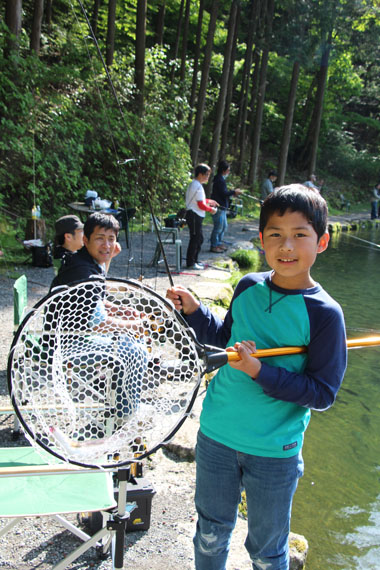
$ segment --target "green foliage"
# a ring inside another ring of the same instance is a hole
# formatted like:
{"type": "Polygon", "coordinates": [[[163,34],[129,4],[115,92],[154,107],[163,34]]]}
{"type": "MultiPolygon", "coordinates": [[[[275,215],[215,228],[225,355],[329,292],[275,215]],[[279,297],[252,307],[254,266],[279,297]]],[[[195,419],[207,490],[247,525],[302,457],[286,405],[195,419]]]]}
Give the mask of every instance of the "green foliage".
{"type": "MultiPolygon", "coordinates": [[[[181,0],[166,0],[164,47],[154,45],[159,2],[149,2],[147,14],[147,43],[145,67],[145,112],[142,118],[135,114],[134,64],[136,0],[117,1],[114,63],[110,71],[119,102],[114,99],[94,43],[88,39],[88,29],[79,5],[65,0],[55,0],[51,28],[43,24],[40,57],[29,55],[29,43],[34,3],[28,0],[23,3],[23,26],[18,51],[5,59],[6,32],[4,23],[0,20],[0,188],[7,202],[21,216],[29,214],[35,198],[46,218],[64,214],[71,200],[82,200],[86,189],[93,188],[103,198],[119,197],[130,206],[146,209],[146,195],[150,196],[159,213],[166,213],[183,204],[184,192],[192,171],[188,146],[191,139],[191,111],[189,107],[199,6],[199,0],[190,3],[190,17],[184,81],[171,80],[172,66],[179,68],[180,57],[173,59],[181,0]],[[134,162],[124,163],[128,158],[136,158],[134,162]]],[[[295,168],[306,138],[316,92],[316,76],[328,35],[332,32],[328,85],[325,97],[319,145],[318,171],[333,177],[338,171],[345,183],[364,193],[379,175],[380,89],[378,79],[380,70],[379,9],[376,3],[354,0],[303,0],[297,3],[284,0],[275,6],[261,137],[259,170],[263,173],[277,164],[293,63],[296,58],[301,65],[289,158],[290,167],[295,168]]],[[[200,158],[207,160],[215,124],[215,109],[219,94],[231,2],[222,0],[219,8],[206,101],[200,158]]],[[[248,34],[253,30],[250,21],[251,3],[246,1],[241,4],[241,16],[234,72],[235,84],[229,116],[230,129],[227,153],[233,170],[241,150],[234,144],[248,34]]],[[[97,37],[101,52],[105,54],[108,12],[108,3],[101,1],[97,25],[97,37]]],[[[206,2],[203,17],[199,77],[210,16],[210,4],[206,2]]],[[[262,13],[253,47],[259,48],[264,27],[262,13]]],[[[250,141],[246,140],[245,158],[248,163],[250,141]]],[[[247,128],[253,116],[250,110],[247,119],[247,128]]],[[[87,4],[90,20],[93,9],[87,4]]],[[[246,162],[240,172],[249,170],[246,162]]],[[[183,46],[181,36],[178,55],[183,46]]]]}
{"type": "Polygon", "coordinates": [[[8,263],[19,263],[24,261],[27,256],[25,249],[18,237],[20,230],[21,232],[20,224],[20,220],[16,219],[12,224],[4,208],[4,201],[2,196],[0,194],[0,249],[3,255],[0,258],[0,267],[5,266],[7,267],[8,263]]]}
{"type": "Polygon", "coordinates": [[[234,290],[242,277],[243,276],[243,272],[236,270],[235,269],[232,273],[230,279],[229,277],[229,282],[231,285],[234,290]]]}
{"type": "Polygon", "coordinates": [[[360,150],[356,148],[351,134],[344,129],[344,122],[341,131],[332,129],[327,131],[323,138],[323,142],[320,153],[320,161],[328,171],[335,172],[336,175],[340,175],[345,181],[356,185],[356,200],[365,199],[369,194],[369,190],[374,183],[378,178],[378,174],[380,170],[380,157],[371,155],[366,149],[360,150]]]}
{"type": "Polygon", "coordinates": [[[69,201],[82,200],[88,187],[96,190],[101,197],[112,200],[114,196],[125,199],[128,206],[137,206],[148,191],[156,206],[170,210],[169,202],[179,203],[183,199],[184,189],[188,182],[191,165],[188,146],[184,139],[187,110],[185,98],[174,98],[170,114],[165,113],[165,103],[169,98],[167,82],[163,81],[164,55],[161,50],[153,50],[147,60],[147,76],[146,113],[142,119],[135,115],[131,103],[133,88],[130,60],[123,58],[119,63],[117,71],[119,79],[114,85],[117,90],[120,86],[119,106],[112,97],[102,69],[98,63],[93,68],[94,76],[77,68],[77,44],[66,45],[65,64],[62,60],[48,67],[36,57],[18,58],[17,74],[0,55],[2,76],[0,82],[1,118],[0,163],[0,185],[7,202],[12,204],[12,209],[25,216],[30,211],[35,200],[41,207],[44,217],[53,219],[66,211],[69,201]],[[135,162],[119,165],[129,158],[137,158],[135,162]]]}
{"type": "Polygon", "coordinates": [[[248,269],[252,271],[256,271],[261,263],[259,252],[255,249],[256,250],[245,250],[241,249],[231,254],[231,258],[236,261],[240,269],[248,269]]]}

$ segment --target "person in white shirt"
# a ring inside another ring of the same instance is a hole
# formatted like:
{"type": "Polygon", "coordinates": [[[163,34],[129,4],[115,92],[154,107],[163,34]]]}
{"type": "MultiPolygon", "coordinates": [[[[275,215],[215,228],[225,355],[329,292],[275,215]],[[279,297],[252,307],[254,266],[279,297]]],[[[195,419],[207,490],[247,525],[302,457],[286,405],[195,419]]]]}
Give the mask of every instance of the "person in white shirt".
{"type": "Polygon", "coordinates": [[[186,257],[186,262],[187,268],[194,269],[203,269],[204,265],[197,260],[200,252],[203,241],[202,225],[206,212],[211,212],[212,216],[216,213],[218,204],[215,200],[207,199],[204,191],[203,184],[207,183],[212,169],[206,164],[198,164],[195,169],[194,178],[186,190],[186,221],[189,228],[190,236],[186,257]]]}

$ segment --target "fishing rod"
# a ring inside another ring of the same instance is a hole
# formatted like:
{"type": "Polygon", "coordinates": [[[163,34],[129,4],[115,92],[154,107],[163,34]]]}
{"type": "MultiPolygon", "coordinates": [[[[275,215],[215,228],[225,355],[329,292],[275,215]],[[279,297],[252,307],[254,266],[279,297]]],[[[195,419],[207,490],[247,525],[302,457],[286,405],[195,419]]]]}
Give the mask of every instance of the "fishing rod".
{"type": "MultiPolygon", "coordinates": [[[[289,346],[287,347],[283,347],[264,349],[259,349],[250,355],[256,358],[260,358],[277,356],[299,354],[307,352],[307,346],[289,346]]],[[[380,336],[374,336],[370,337],[347,339],[347,348],[351,349],[378,346],[380,345],[380,336]]],[[[226,351],[227,358],[227,362],[241,360],[239,353],[234,351],[226,351]]]]}
{"type": "Polygon", "coordinates": [[[361,238],[358,237],[350,234],[347,234],[348,236],[359,241],[369,244],[375,247],[380,249],[380,245],[365,239],[361,238]]]}
{"type": "Polygon", "coordinates": [[[255,196],[253,196],[244,192],[242,192],[239,196],[239,197],[242,196],[242,197],[251,199],[255,201],[259,202],[263,201],[261,199],[255,196]]]}

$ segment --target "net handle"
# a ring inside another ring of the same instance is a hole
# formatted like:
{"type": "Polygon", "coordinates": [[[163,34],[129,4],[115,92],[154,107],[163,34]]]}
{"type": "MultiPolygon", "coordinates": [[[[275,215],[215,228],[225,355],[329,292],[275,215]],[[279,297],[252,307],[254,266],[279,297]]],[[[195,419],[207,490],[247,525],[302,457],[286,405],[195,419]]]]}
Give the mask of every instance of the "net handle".
{"type": "MultiPolygon", "coordinates": [[[[256,358],[261,358],[277,356],[299,354],[307,352],[307,346],[291,347],[283,347],[264,349],[259,349],[250,355],[256,358]]],[[[380,336],[373,336],[371,337],[357,338],[347,339],[347,348],[349,349],[380,346],[380,336]]],[[[238,352],[228,350],[227,355],[228,362],[238,361],[241,359],[238,352]]]]}

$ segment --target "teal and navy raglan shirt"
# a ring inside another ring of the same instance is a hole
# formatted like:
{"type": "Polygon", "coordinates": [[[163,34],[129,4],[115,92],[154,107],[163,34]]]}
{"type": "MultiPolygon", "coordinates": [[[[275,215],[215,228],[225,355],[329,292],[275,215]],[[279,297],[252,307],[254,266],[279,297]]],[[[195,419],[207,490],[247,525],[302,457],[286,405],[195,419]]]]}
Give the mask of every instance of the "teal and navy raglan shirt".
{"type": "Polygon", "coordinates": [[[262,367],[256,380],[228,365],[222,367],[208,387],[200,420],[200,428],[203,434],[235,450],[254,455],[281,458],[297,454],[302,448],[304,434],[310,419],[310,409],[325,410],[333,404],[345,372],[347,360],[347,352],[344,319],[341,307],[323,289],[319,284],[304,290],[286,290],[278,287],[271,282],[271,272],[248,274],[238,282],[231,304],[223,322],[202,304],[196,312],[185,318],[194,330],[200,342],[226,348],[244,340],[254,340],[258,349],[306,345],[308,349],[306,354],[279,356],[261,359],[262,367]]]}

